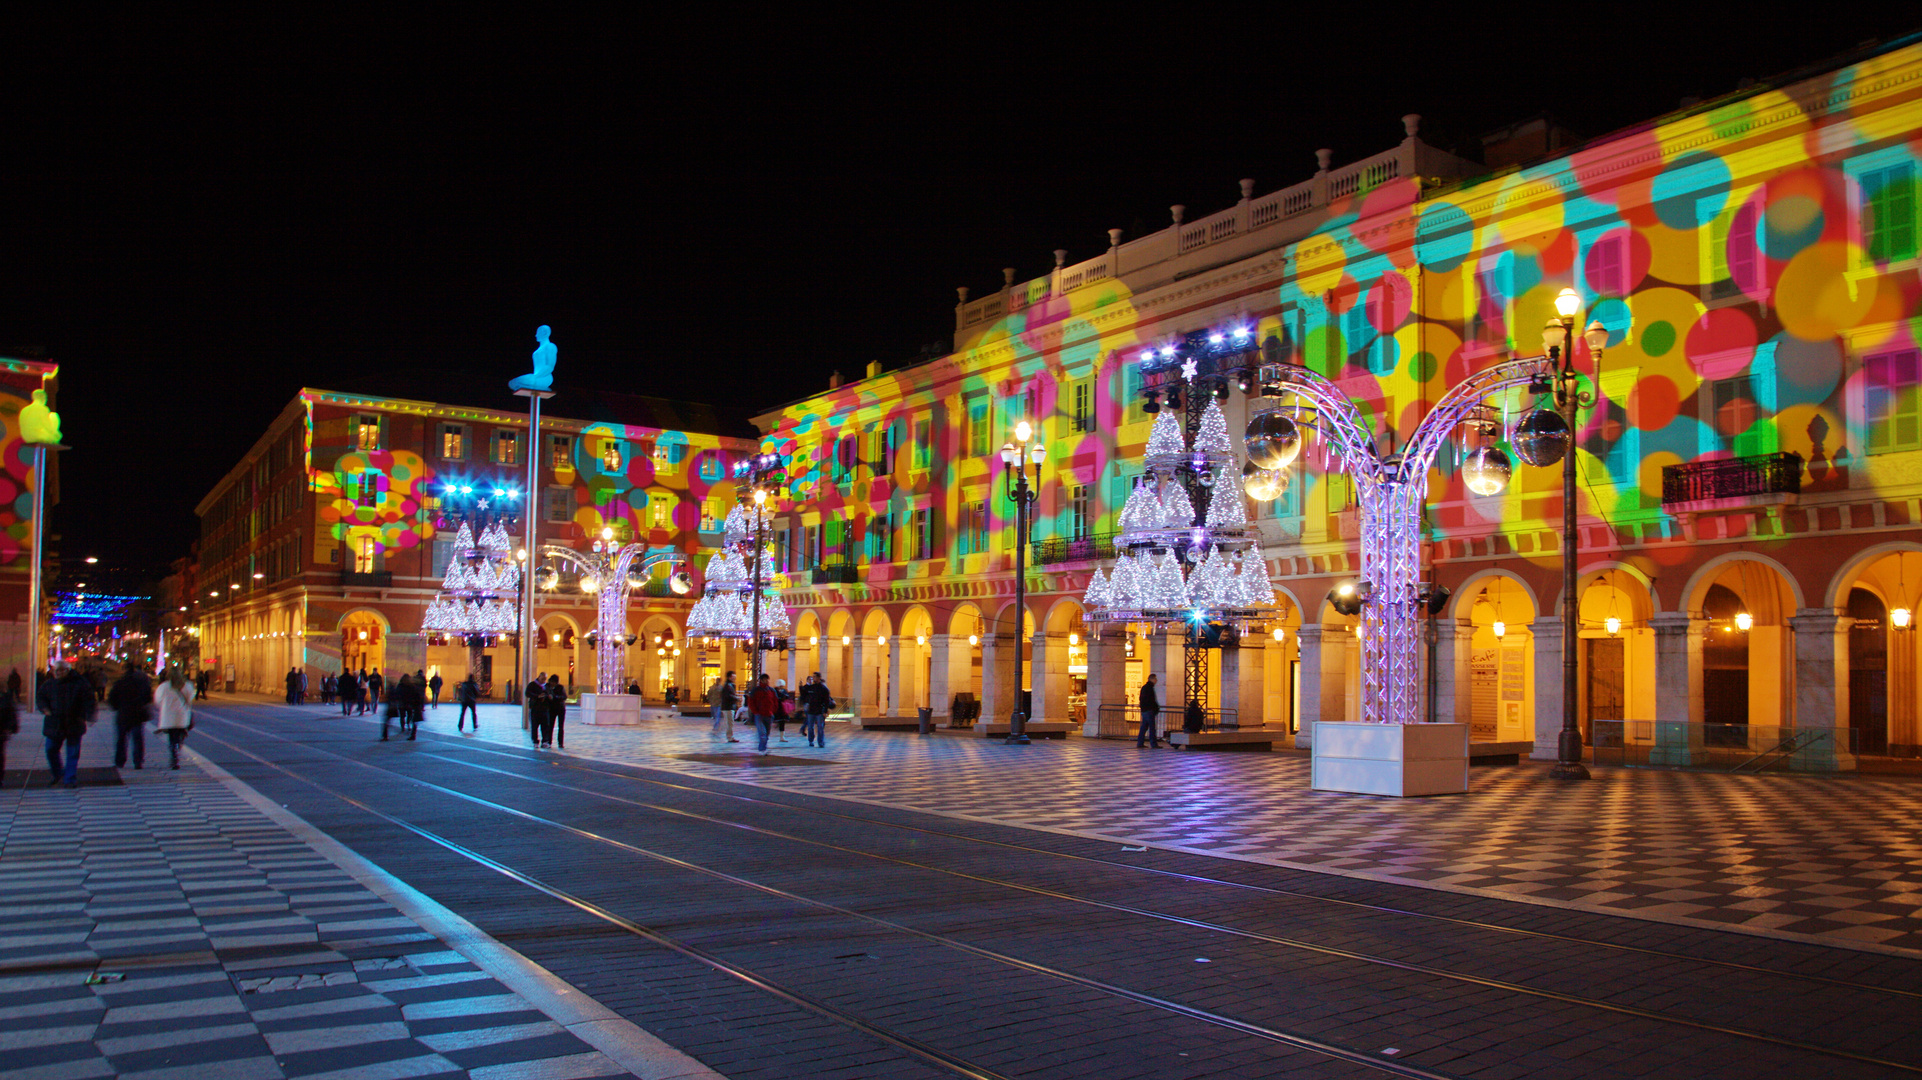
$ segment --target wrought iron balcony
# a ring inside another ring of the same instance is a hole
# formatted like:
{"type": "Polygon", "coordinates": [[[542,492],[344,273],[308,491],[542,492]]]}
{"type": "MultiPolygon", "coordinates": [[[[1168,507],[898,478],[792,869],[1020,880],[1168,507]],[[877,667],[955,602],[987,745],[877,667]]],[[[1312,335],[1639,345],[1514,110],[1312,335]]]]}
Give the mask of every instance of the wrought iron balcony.
{"type": "Polygon", "coordinates": [[[827,560],[814,567],[811,572],[811,582],[816,585],[827,584],[853,584],[859,580],[858,567],[851,562],[840,560],[827,560]]]}
{"type": "Polygon", "coordinates": [[[1032,563],[1037,566],[1113,558],[1115,553],[1113,545],[1115,533],[1103,533],[1072,537],[1058,537],[1032,544],[1032,563]]]}
{"type": "Polygon", "coordinates": [[[1772,454],[1687,463],[1663,467],[1663,505],[1667,506],[1785,494],[1799,494],[1803,467],[1803,458],[1795,452],[1780,452],[1772,454]]]}
{"type": "Polygon", "coordinates": [[[384,570],[366,572],[350,570],[342,570],[342,587],[366,587],[391,588],[393,583],[393,572],[384,570]]]}

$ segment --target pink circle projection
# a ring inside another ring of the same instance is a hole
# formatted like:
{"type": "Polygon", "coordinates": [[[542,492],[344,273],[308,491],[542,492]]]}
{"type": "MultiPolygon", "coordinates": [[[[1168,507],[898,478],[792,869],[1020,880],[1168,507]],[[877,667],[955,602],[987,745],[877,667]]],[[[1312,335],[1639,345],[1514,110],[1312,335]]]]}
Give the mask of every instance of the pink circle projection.
{"type": "Polygon", "coordinates": [[[1759,336],[1755,324],[1745,309],[1736,306],[1709,310],[1701,315],[1687,333],[1684,349],[1691,366],[1702,379],[1709,380],[1724,379],[1740,373],[1752,361],[1759,336]]]}

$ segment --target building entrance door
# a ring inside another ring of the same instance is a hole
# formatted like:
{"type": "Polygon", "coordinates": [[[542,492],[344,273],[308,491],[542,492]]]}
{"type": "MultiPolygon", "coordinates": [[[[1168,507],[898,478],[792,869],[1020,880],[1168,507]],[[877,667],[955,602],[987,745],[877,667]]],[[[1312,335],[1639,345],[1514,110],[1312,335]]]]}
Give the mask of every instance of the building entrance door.
{"type": "Polygon", "coordinates": [[[1854,622],[1849,634],[1849,723],[1855,743],[1853,753],[1885,756],[1888,752],[1888,664],[1884,606],[1874,594],[1862,589],[1853,589],[1847,609],[1854,622]]]}
{"type": "Polygon", "coordinates": [[[1586,714],[1581,723],[1584,744],[1593,745],[1592,726],[1593,721],[1618,722],[1624,720],[1625,698],[1625,644],[1620,638],[1587,638],[1586,714]]]}

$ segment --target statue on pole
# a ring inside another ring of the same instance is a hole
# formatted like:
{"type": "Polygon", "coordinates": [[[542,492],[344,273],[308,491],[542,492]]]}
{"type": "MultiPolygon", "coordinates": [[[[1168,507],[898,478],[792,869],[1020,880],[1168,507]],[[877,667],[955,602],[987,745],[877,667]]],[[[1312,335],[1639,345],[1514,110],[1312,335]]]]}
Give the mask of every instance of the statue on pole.
{"type": "Polygon", "coordinates": [[[557,346],[550,340],[551,328],[541,324],[534,333],[539,344],[532,354],[533,371],[529,374],[510,380],[510,389],[517,391],[552,391],[553,372],[557,361],[557,346]]]}

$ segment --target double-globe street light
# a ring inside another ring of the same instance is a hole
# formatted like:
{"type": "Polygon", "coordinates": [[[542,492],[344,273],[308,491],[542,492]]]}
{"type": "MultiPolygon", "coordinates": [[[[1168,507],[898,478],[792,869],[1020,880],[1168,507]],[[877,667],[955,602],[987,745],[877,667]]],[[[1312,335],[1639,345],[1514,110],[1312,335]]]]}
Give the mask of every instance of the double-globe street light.
{"type": "MultiPolygon", "coordinates": [[[[1562,553],[1563,557],[1562,726],[1558,737],[1557,762],[1550,775],[1559,779],[1587,779],[1590,775],[1583,763],[1582,740],[1577,718],[1578,660],[1578,600],[1576,595],[1578,552],[1576,488],[1576,440],[1578,409],[1594,405],[1596,395],[1579,389],[1580,377],[1574,366],[1574,340],[1584,300],[1573,288],[1563,288],[1553,303],[1558,317],[1547,322],[1543,336],[1546,355],[1555,365],[1555,399],[1562,424],[1563,506],[1562,553]]],[[[1592,320],[1583,334],[1599,379],[1600,359],[1610,334],[1599,320],[1592,320]]]]}
{"type": "Polygon", "coordinates": [[[1015,546],[1014,676],[1013,681],[1014,704],[1010,714],[1010,729],[1005,741],[1009,745],[1027,745],[1030,741],[1027,734],[1028,702],[1023,692],[1024,675],[1025,593],[1026,548],[1028,541],[1032,508],[1037,496],[1041,465],[1046,459],[1047,451],[1043,442],[1034,438],[1035,432],[1028,421],[1024,420],[1015,425],[1015,441],[1005,443],[1000,452],[1008,497],[1015,503],[1017,532],[1015,546]],[[1030,485],[1028,473],[1031,464],[1035,481],[1030,485]]]}

